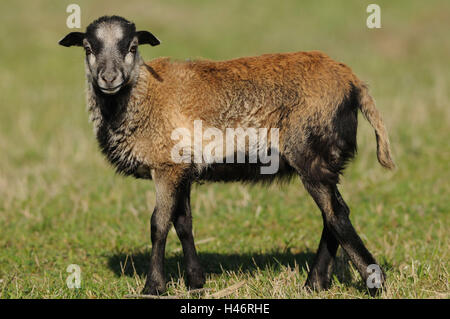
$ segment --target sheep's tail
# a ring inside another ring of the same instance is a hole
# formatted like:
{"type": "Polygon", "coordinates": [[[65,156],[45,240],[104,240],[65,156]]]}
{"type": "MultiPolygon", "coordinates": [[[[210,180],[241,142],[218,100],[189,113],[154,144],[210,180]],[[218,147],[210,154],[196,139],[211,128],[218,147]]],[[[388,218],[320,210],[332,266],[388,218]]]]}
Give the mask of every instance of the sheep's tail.
{"type": "Polygon", "coordinates": [[[358,99],[359,103],[359,107],[363,115],[375,130],[377,145],[377,155],[379,163],[384,167],[388,169],[392,169],[396,167],[392,159],[389,140],[388,134],[382,119],[381,115],[375,106],[375,102],[368,92],[368,88],[366,84],[359,82],[359,97],[358,99]]]}

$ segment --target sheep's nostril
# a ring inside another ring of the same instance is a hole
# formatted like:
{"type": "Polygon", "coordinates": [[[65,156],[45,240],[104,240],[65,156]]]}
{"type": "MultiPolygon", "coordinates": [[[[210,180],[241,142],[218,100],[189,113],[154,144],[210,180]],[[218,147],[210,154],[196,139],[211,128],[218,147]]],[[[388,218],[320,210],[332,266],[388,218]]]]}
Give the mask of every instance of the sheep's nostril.
{"type": "Polygon", "coordinates": [[[113,73],[105,73],[107,74],[102,74],[101,76],[102,80],[103,80],[108,84],[109,84],[113,83],[116,78],[117,78],[117,74],[113,73]]]}

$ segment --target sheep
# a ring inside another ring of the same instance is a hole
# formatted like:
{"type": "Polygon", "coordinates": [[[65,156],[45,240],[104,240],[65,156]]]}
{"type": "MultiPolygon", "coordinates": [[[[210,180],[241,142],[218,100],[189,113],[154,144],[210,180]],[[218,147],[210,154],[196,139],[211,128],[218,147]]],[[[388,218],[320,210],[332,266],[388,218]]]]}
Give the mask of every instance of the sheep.
{"type": "MultiPolygon", "coordinates": [[[[205,277],[194,243],[190,202],[191,184],[204,181],[224,182],[237,181],[249,183],[288,179],[298,176],[322,213],[323,229],[318,250],[305,284],[308,289],[321,290],[329,288],[335,256],[339,245],[343,247],[365,282],[372,281],[370,267],[378,264],[356,232],[349,218],[349,209],[338,190],[339,177],[356,152],[357,119],[359,110],[373,127],[376,137],[378,162],[387,169],[394,168],[386,129],[366,85],[355,76],[350,68],[317,51],[273,54],[222,61],[199,60],[191,61],[174,61],[168,58],[158,58],[145,63],[139,54],[138,45],[144,44],[157,45],[161,42],[149,31],[136,31],[135,24],[119,16],[103,16],[90,24],[84,32],[71,32],[59,41],[59,45],[84,47],[87,82],[87,104],[96,137],[102,152],[119,173],[145,179],[152,179],[155,185],[156,203],[151,219],[151,237],[152,247],[149,270],[143,293],[162,294],[167,290],[164,275],[165,242],[172,223],[183,247],[188,287],[194,289],[204,286],[205,277]],[[225,134],[228,128],[262,128],[278,130],[278,143],[275,147],[270,143],[255,146],[272,154],[278,154],[278,166],[275,174],[262,174],[260,170],[265,165],[260,161],[249,163],[251,145],[238,146],[222,155],[227,157],[243,154],[247,162],[233,163],[222,161],[200,163],[189,160],[194,155],[188,152],[183,161],[174,161],[172,151],[178,140],[173,138],[173,132],[180,128],[193,135],[195,121],[225,134]]],[[[380,270],[377,285],[368,286],[371,294],[379,292],[383,286],[386,276],[380,270]]]]}

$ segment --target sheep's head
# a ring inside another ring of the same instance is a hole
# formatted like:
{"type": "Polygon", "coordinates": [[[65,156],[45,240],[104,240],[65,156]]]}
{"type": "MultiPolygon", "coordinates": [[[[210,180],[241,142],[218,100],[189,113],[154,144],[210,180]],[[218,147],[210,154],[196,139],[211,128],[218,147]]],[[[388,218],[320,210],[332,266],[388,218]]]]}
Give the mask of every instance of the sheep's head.
{"type": "Polygon", "coordinates": [[[104,16],[91,23],[87,28],[85,33],[79,32],[71,32],[58,42],[60,45],[68,47],[73,46],[77,46],[84,47],[86,54],[86,69],[88,80],[98,89],[105,94],[115,94],[122,88],[128,85],[131,81],[137,77],[142,60],[139,55],[137,48],[139,44],[149,44],[153,46],[160,44],[160,41],[151,33],[147,31],[136,31],[135,24],[121,17],[115,16],[104,16]]]}

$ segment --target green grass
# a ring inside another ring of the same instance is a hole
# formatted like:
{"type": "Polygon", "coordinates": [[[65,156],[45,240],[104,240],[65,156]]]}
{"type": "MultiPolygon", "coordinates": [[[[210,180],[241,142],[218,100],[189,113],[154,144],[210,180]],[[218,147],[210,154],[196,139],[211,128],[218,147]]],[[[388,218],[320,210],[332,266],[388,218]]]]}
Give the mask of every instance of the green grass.
{"type": "MultiPolygon", "coordinates": [[[[450,54],[450,6],[448,1],[377,1],[382,10],[382,29],[370,30],[365,27],[367,1],[206,1],[132,1],[81,1],[83,29],[93,19],[104,14],[119,14],[135,21],[140,29],[149,29],[163,41],[161,47],[141,49],[143,57],[171,56],[182,59],[199,57],[222,59],[273,52],[308,50],[321,50],[352,67],[356,74],[368,82],[387,125],[398,169],[393,172],[384,171],[376,161],[374,133],[366,121],[361,120],[358,135],[359,152],[357,158],[348,168],[340,188],[350,208],[352,221],[369,249],[387,271],[387,286],[382,298],[449,298],[450,154],[450,119],[448,58],[450,54]]],[[[56,42],[69,31],[65,26],[67,1],[22,1],[0,4],[0,55],[0,298],[115,298],[140,291],[145,280],[150,245],[149,220],[155,201],[153,183],[116,176],[98,150],[85,108],[83,50],[61,48],[56,42]],[[82,271],[82,289],[68,289],[65,283],[68,264],[78,264],[82,271]]],[[[302,288],[319,242],[322,224],[320,212],[296,179],[291,185],[245,186],[237,184],[206,184],[194,187],[192,195],[195,235],[201,260],[208,274],[206,286],[216,291],[242,280],[246,284],[229,297],[257,298],[367,298],[363,283],[345,255],[340,251],[331,290],[319,293],[309,293],[302,288]]],[[[169,295],[186,293],[180,245],[175,234],[170,232],[166,252],[169,295]]]]}

